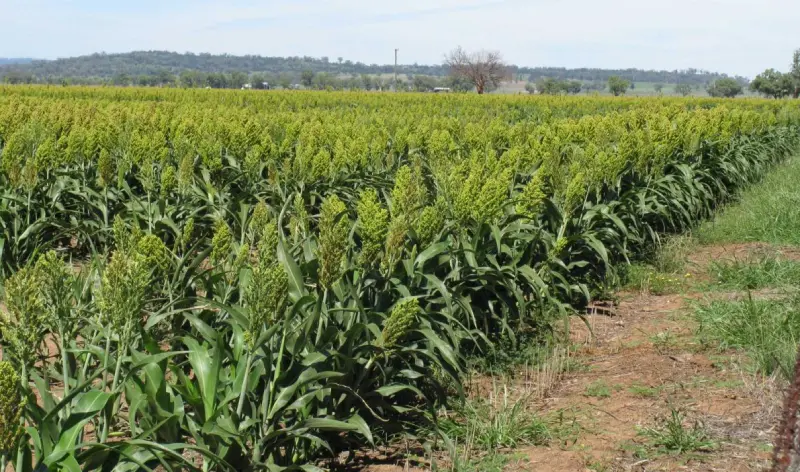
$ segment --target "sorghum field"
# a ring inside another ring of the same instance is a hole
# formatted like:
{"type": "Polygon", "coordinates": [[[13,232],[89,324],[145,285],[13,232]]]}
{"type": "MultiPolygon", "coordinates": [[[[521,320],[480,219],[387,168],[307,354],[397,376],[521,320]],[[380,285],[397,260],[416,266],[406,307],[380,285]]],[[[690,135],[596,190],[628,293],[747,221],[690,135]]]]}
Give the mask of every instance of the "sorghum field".
{"type": "Polygon", "coordinates": [[[496,96],[31,87],[0,87],[0,266],[4,295],[0,313],[0,472],[10,463],[19,471],[260,470],[319,470],[320,460],[375,444],[438,430],[437,411],[460,396],[465,359],[480,355],[493,345],[544,342],[557,323],[617,283],[619,271],[631,260],[645,258],[663,235],[688,230],[799,147],[800,107],[791,101],[634,98],[496,96]]]}

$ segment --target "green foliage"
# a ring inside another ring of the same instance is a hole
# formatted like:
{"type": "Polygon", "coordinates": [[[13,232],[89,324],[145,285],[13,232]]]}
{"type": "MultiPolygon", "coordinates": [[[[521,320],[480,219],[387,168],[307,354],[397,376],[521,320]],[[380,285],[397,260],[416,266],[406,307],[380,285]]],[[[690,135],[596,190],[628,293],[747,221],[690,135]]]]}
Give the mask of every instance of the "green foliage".
{"type": "Polygon", "coordinates": [[[594,382],[587,386],[585,395],[589,397],[600,398],[607,398],[611,397],[612,393],[612,387],[608,385],[601,380],[594,382]]]}
{"type": "Polygon", "coordinates": [[[457,407],[454,416],[442,420],[444,433],[452,440],[461,444],[469,444],[483,452],[494,454],[499,449],[517,448],[524,446],[548,444],[551,438],[551,432],[544,421],[525,409],[526,397],[513,401],[500,393],[495,404],[484,400],[466,400],[457,407]]]}
{"type": "Polygon", "coordinates": [[[800,245],[800,190],[797,185],[800,174],[800,159],[794,158],[768,175],[762,184],[745,190],[741,195],[737,205],[723,209],[714,220],[702,225],[695,234],[700,242],[704,244],[739,243],[756,241],[778,245],[800,245]]]}
{"type": "Polygon", "coordinates": [[[699,334],[706,342],[718,344],[721,349],[740,349],[752,360],[754,369],[759,372],[769,375],[778,370],[788,378],[791,378],[796,357],[797,344],[800,339],[800,322],[797,318],[798,300],[795,296],[787,300],[756,300],[749,297],[741,301],[715,301],[700,305],[695,310],[695,315],[699,324],[699,334]]]}
{"type": "Polygon", "coordinates": [[[570,94],[579,94],[582,88],[582,82],[574,80],[570,81],[550,78],[543,78],[536,82],[535,88],[539,93],[549,95],[570,94]]]}
{"type": "Polygon", "coordinates": [[[764,72],[756,76],[750,83],[750,90],[760,93],[766,96],[778,99],[790,96],[794,93],[793,77],[789,74],[784,74],[773,69],[768,69],[764,72]]]}
{"type": "Polygon", "coordinates": [[[660,420],[660,424],[653,428],[644,429],[639,433],[648,439],[648,446],[655,449],[659,452],[679,455],[701,451],[709,451],[715,448],[716,444],[712,441],[704,426],[699,421],[695,421],[690,427],[686,425],[685,414],[678,409],[672,408],[669,416],[660,420]]]}
{"type": "Polygon", "coordinates": [[[709,270],[721,287],[736,290],[756,290],[770,287],[783,288],[790,288],[800,285],[800,263],[796,261],[780,259],[773,255],[760,257],[754,260],[742,261],[713,261],[709,270]]]}
{"type": "Polygon", "coordinates": [[[679,83],[675,85],[675,93],[685,97],[691,94],[692,92],[692,88],[691,84],[685,83],[679,83]]]}
{"type": "Polygon", "coordinates": [[[608,87],[611,93],[615,96],[624,95],[631,86],[631,82],[617,76],[613,76],[608,79],[608,87]]]}
{"type": "Polygon", "coordinates": [[[742,93],[743,89],[742,85],[737,80],[729,78],[724,78],[716,81],[710,85],[707,89],[708,94],[713,97],[719,97],[732,98],[742,93]]]}

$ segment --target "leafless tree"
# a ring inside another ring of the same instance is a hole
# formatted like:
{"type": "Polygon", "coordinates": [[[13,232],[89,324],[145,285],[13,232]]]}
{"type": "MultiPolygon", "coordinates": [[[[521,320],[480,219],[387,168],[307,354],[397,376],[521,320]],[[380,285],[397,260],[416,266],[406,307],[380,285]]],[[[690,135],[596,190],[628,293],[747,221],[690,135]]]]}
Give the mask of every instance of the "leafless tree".
{"type": "Polygon", "coordinates": [[[475,86],[478,94],[483,94],[489,86],[497,87],[505,78],[506,80],[509,76],[508,68],[499,52],[482,50],[469,53],[460,47],[455,49],[445,56],[444,64],[450,68],[450,73],[455,76],[465,78],[472,82],[475,86]]]}

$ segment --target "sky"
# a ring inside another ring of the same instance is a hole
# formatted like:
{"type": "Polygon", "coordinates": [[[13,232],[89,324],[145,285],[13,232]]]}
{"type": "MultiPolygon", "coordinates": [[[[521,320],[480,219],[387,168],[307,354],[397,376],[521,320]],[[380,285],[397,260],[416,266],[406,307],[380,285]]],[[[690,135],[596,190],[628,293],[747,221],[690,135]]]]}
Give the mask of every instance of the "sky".
{"type": "Polygon", "coordinates": [[[0,57],[30,57],[50,59],[102,52],[112,53],[139,50],[158,50],[284,56],[342,57],[356,62],[392,64],[394,49],[399,47],[399,63],[440,64],[446,52],[459,45],[468,50],[484,49],[501,51],[507,62],[524,66],[543,66],[663,69],[668,70],[694,68],[752,77],[769,67],[787,71],[793,49],[800,48],[800,2],[793,0],[338,0],[131,0],[0,0],[0,57]]]}

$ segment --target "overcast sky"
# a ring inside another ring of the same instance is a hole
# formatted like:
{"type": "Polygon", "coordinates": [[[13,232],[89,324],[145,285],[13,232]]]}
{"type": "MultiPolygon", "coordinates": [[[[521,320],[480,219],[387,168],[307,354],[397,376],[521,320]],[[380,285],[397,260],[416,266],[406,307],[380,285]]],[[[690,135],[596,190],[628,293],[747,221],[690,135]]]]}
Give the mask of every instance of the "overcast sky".
{"type": "Polygon", "coordinates": [[[446,52],[459,44],[467,49],[482,48],[500,50],[508,61],[519,65],[612,68],[680,69],[692,67],[751,77],[769,67],[787,70],[793,48],[800,48],[800,1],[794,0],[329,0],[126,0],[0,0],[0,57],[56,58],[94,53],[157,49],[161,50],[280,56],[342,57],[355,61],[384,64],[393,62],[393,48],[400,48],[400,63],[439,63],[446,52]]]}

